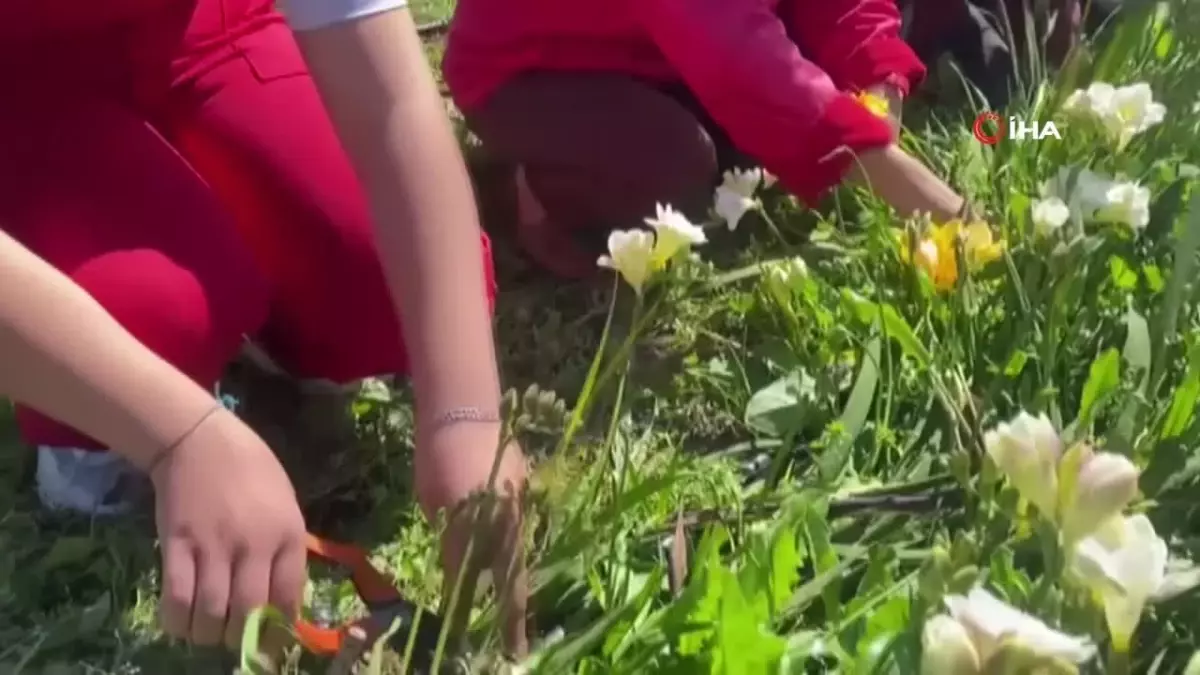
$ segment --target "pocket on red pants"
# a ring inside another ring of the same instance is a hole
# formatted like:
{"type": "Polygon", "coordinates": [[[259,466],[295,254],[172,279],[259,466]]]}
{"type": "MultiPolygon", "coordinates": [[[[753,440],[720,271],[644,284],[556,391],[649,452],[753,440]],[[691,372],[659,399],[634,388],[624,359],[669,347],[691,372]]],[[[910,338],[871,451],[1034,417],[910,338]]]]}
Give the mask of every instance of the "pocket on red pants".
{"type": "Polygon", "coordinates": [[[265,83],[287,78],[308,76],[308,70],[300,51],[290,30],[282,21],[281,17],[274,15],[269,20],[269,24],[243,37],[238,38],[234,44],[236,50],[247,63],[257,79],[265,83]]]}

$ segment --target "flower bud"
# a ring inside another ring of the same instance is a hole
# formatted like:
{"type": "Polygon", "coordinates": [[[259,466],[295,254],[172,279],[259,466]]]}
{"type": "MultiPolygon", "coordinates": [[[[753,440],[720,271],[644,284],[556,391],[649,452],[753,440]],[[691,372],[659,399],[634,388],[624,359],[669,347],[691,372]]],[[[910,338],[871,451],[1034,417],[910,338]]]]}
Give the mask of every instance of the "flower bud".
{"type": "Polygon", "coordinates": [[[1138,468],[1125,456],[1113,453],[1097,453],[1088,458],[1081,466],[1073,484],[1073,489],[1064,501],[1061,522],[1062,531],[1068,541],[1075,541],[1092,533],[1103,523],[1122,512],[1138,493],[1138,468]]]}
{"type": "Polygon", "coordinates": [[[923,652],[922,663],[922,672],[926,675],[973,675],[980,672],[979,658],[966,628],[948,615],[937,615],[926,621],[922,637],[923,652]]]}
{"type": "Polygon", "coordinates": [[[1044,414],[1036,417],[1023,412],[1008,423],[1003,423],[985,435],[985,446],[988,454],[996,465],[1023,497],[1037,507],[1044,516],[1054,517],[1058,500],[1057,465],[1062,453],[1063,444],[1052,424],[1044,414]]]}

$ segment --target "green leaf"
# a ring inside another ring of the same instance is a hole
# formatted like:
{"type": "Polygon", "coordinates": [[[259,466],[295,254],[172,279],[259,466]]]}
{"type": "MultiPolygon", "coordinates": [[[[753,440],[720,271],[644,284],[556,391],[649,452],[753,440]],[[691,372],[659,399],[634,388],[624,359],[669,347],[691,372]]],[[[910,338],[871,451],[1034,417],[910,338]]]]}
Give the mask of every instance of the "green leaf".
{"type": "Polygon", "coordinates": [[[852,309],[852,313],[865,323],[880,322],[889,337],[895,340],[907,355],[915,359],[923,366],[928,367],[933,361],[932,353],[921,341],[906,320],[891,305],[874,303],[847,289],[843,289],[842,296],[844,302],[852,309]]]}
{"type": "Polygon", "coordinates": [[[271,672],[270,664],[265,663],[267,655],[263,654],[261,646],[261,635],[271,621],[284,627],[288,625],[286,618],[279,610],[270,606],[264,606],[252,610],[247,616],[243,629],[240,650],[240,672],[248,675],[260,673],[264,674],[271,672]]]}
{"type": "MultiPolygon", "coordinates": [[[[839,556],[832,544],[832,535],[827,517],[827,508],[807,504],[804,510],[803,531],[807,548],[811,555],[814,569],[819,579],[839,565],[839,556]]],[[[835,621],[841,615],[841,604],[840,593],[842,578],[828,579],[821,587],[821,591],[826,621],[835,621]]],[[[793,595],[792,604],[797,599],[793,595]]]]}
{"type": "Polygon", "coordinates": [[[655,572],[658,583],[651,582],[646,584],[638,597],[618,608],[611,611],[571,638],[558,643],[549,648],[538,663],[535,672],[556,674],[571,672],[580,661],[594,649],[603,643],[610,630],[638,613],[657,593],[661,587],[663,571],[659,567],[655,572]]]}
{"type": "Polygon", "coordinates": [[[1117,425],[1117,433],[1126,444],[1133,444],[1139,413],[1143,406],[1141,399],[1144,395],[1152,363],[1152,351],[1148,324],[1145,318],[1130,306],[1127,310],[1125,318],[1127,334],[1123,355],[1131,373],[1138,373],[1137,393],[1126,404],[1117,425]]]}
{"type": "Polygon", "coordinates": [[[1155,17],[1153,11],[1154,7],[1152,3],[1147,3],[1141,8],[1123,8],[1121,21],[1115,22],[1116,28],[1107,46],[1099,58],[1093,72],[1093,80],[1111,82],[1119,82],[1122,78],[1122,73],[1134,59],[1135,54],[1142,44],[1155,17]]]}
{"type": "MultiPolygon", "coordinates": [[[[1196,192],[1190,201],[1186,215],[1174,229],[1175,245],[1173,253],[1173,266],[1156,322],[1154,339],[1157,344],[1166,345],[1173,343],[1177,334],[1180,313],[1186,298],[1188,286],[1196,279],[1196,253],[1200,246],[1200,192],[1196,192]]],[[[1156,385],[1164,374],[1167,350],[1161,349],[1158,354],[1151,371],[1151,382],[1156,385]]]]}
{"type": "Polygon", "coordinates": [[[1017,350],[1011,356],[1003,371],[1004,375],[1009,378],[1016,378],[1024,369],[1029,359],[1029,353],[1022,350],[1017,350]]]}
{"type": "Polygon", "coordinates": [[[1192,347],[1188,355],[1188,369],[1184,379],[1175,390],[1171,400],[1170,406],[1159,436],[1160,440],[1168,440],[1182,435],[1192,424],[1200,398],[1200,343],[1192,347]]]}
{"type": "Polygon", "coordinates": [[[1098,407],[1106,400],[1116,392],[1120,384],[1120,353],[1114,348],[1106,351],[1092,363],[1087,380],[1084,387],[1078,415],[1076,421],[1073,425],[1080,433],[1085,433],[1090,426],[1098,407]]]}
{"type": "Polygon", "coordinates": [[[716,623],[716,643],[713,650],[715,659],[713,672],[731,675],[751,675],[773,672],[778,668],[787,647],[786,639],[768,632],[762,623],[758,621],[751,605],[744,595],[737,578],[732,571],[721,567],[716,572],[722,588],[719,616],[716,623]]]}
{"type": "Polygon", "coordinates": [[[760,433],[779,438],[787,437],[800,431],[813,422],[810,414],[817,409],[816,382],[805,370],[798,369],[779,379],[754,394],[748,403],[745,412],[745,424],[760,433]]]}
{"type": "Polygon", "coordinates": [[[1118,289],[1127,291],[1136,289],[1138,283],[1139,277],[1136,271],[1132,269],[1124,259],[1113,255],[1109,260],[1110,276],[1114,284],[1118,289]]]}
{"type": "Polygon", "coordinates": [[[823,451],[819,460],[821,473],[826,481],[834,481],[842,474],[849,461],[854,442],[863,430],[869,417],[879,379],[879,365],[881,356],[882,340],[877,336],[870,339],[861,362],[860,370],[839,421],[843,431],[830,446],[823,451]]]}

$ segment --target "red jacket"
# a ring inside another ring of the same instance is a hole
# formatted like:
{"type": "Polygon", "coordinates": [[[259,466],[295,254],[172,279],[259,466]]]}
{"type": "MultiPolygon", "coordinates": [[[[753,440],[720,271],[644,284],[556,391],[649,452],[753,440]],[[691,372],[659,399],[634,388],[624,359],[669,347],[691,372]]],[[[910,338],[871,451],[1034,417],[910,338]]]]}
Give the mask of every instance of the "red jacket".
{"type": "Polygon", "coordinates": [[[811,204],[840,179],[853,158],[843,148],[857,152],[890,143],[891,128],[860,105],[850,94],[887,81],[906,93],[924,74],[924,66],[899,36],[900,18],[895,0],[486,0],[459,0],[444,62],[444,75],[457,104],[466,111],[481,103],[508,79],[532,69],[620,72],[655,81],[683,81],[742,151],[754,156],[789,189],[811,204]]]}

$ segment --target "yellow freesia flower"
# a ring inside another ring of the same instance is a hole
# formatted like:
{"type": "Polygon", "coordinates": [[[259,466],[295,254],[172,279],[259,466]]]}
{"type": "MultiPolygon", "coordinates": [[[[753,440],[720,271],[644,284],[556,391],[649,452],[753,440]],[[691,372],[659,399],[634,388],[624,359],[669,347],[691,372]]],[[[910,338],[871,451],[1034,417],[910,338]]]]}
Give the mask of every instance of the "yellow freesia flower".
{"type": "Polygon", "coordinates": [[[934,224],[928,227],[922,239],[913,247],[906,232],[900,235],[901,257],[904,262],[913,264],[927,273],[939,291],[946,291],[955,287],[959,278],[958,247],[961,242],[965,263],[971,271],[975,271],[1000,258],[1004,250],[1004,242],[995,239],[988,224],[980,222],[966,225],[958,219],[941,224],[934,224]]]}
{"type": "Polygon", "coordinates": [[[890,114],[890,105],[886,98],[868,91],[863,91],[856,95],[857,100],[872,113],[881,118],[888,118],[890,114]]]}
{"type": "Polygon", "coordinates": [[[974,269],[980,269],[1003,256],[1004,248],[1004,243],[994,239],[991,229],[986,223],[978,222],[966,226],[963,230],[964,251],[967,257],[968,264],[974,269]]]}

